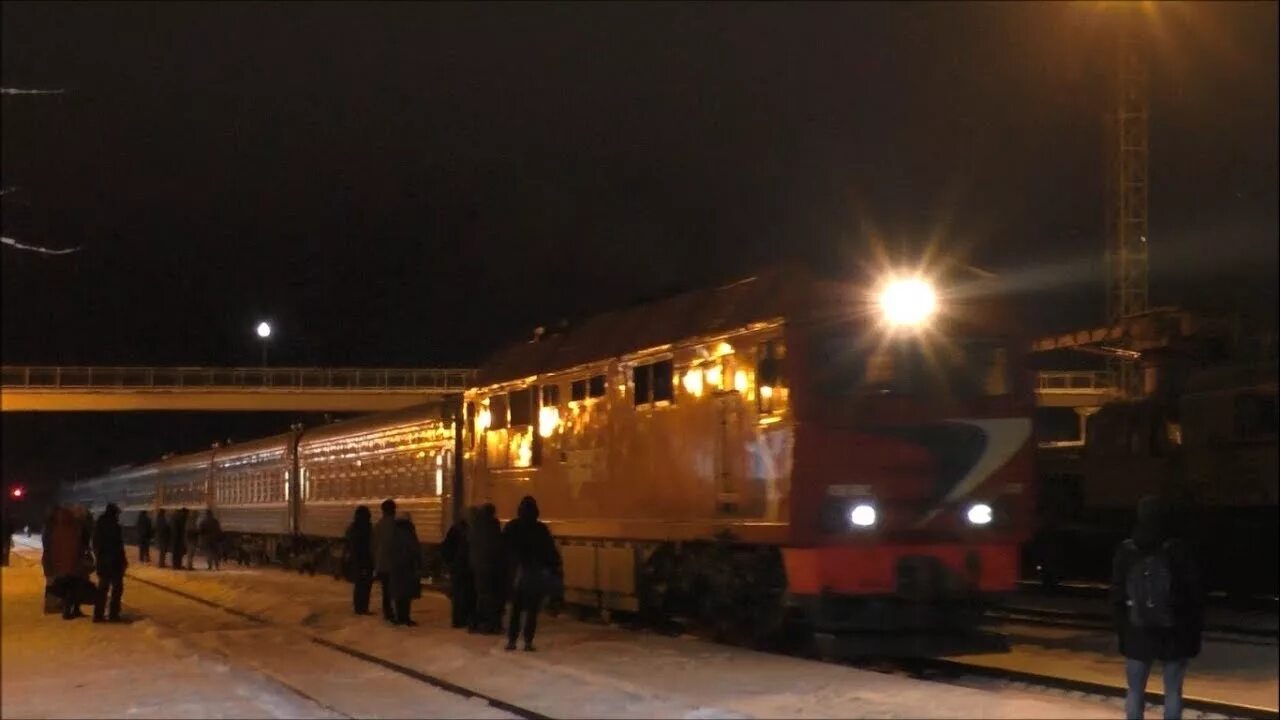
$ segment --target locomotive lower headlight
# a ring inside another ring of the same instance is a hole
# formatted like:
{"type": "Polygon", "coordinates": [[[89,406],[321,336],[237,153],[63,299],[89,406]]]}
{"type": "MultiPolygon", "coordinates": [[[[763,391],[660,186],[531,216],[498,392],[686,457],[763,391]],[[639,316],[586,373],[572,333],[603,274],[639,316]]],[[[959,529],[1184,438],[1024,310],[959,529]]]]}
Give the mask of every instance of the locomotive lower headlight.
{"type": "Polygon", "coordinates": [[[853,507],[850,512],[850,521],[853,526],[865,528],[873,526],[876,522],[877,516],[875,508],[870,504],[862,503],[853,507]]]}
{"type": "Polygon", "coordinates": [[[977,503],[970,506],[966,513],[966,517],[969,523],[973,525],[985,525],[990,524],[993,518],[993,511],[990,505],[983,503],[977,503]]]}

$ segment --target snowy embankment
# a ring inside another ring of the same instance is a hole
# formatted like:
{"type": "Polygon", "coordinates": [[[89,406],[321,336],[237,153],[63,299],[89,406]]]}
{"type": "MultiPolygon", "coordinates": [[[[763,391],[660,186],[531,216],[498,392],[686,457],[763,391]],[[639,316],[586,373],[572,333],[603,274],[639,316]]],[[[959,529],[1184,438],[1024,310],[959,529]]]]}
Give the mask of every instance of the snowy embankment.
{"type": "MultiPolygon", "coordinates": [[[[429,592],[415,606],[416,629],[389,627],[375,617],[355,617],[350,614],[349,585],[328,578],[307,577],[271,569],[180,572],[136,565],[129,570],[136,577],[254,616],[256,623],[126,579],[126,605],[143,617],[157,617],[191,646],[225,657],[233,668],[271,673],[324,706],[349,714],[353,695],[376,694],[385,700],[361,715],[441,715],[442,708],[411,701],[386,685],[389,676],[424,687],[421,683],[320,647],[304,641],[316,636],[548,717],[752,717],[1073,718],[1115,716],[1115,704],[1054,697],[1026,691],[965,688],[713,644],[689,638],[668,638],[581,622],[543,618],[535,654],[503,652],[503,640],[448,629],[447,600],[429,592]],[[244,626],[205,631],[217,613],[244,626]],[[358,665],[363,681],[350,682],[358,665]]],[[[128,673],[129,681],[93,714],[130,715],[126,688],[148,693],[147,676],[171,687],[178,681],[155,668],[128,673]]],[[[53,635],[98,631],[86,625],[39,619],[53,635]]],[[[494,716],[496,708],[472,700],[449,716],[494,716]]],[[[73,656],[78,678],[84,672],[74,640],[54,643],[73,656]]],[[[107,632],[146,635],[146,621],[107,632]]],[[[190,682],[208,684],[208,672],[193,672],[190,682]]],[[[273,714],[265,707],[234,714],[260,716],[273,714]]],[[[6,694],[10,683],[7,666],[4,678],[6,694]]],[[[449,704],[465,701],[449,694],[449,704]]]]}

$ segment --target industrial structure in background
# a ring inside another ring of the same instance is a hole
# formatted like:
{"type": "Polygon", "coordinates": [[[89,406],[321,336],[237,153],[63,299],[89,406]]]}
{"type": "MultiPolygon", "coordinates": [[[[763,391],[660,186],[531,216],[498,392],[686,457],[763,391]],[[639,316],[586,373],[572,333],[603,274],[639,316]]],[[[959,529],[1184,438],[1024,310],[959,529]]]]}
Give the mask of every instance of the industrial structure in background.
{"type": "Polygon", "coordinates": [[[1041,485],[1040,530],[1026,556],[1028,570],[1050,586],[1065,578],[1106,579],[1112,547],[1129,532],[1138,499],[1157,492],[1178,498],[1197,515],[1193,527],[1205,552],[1212,557],[1213,584],[1236,593],[1276,593],[1274,574],[1238,572],[1237,564],[1247,557],[1274,567],[1277,542],[1277,429],[1276,336],[1274,327],[1251,326],[1240,317],[1213,317],[1175,307],[1149,306],[1149,117],[1147,43],[1151,6],[1125,2],[1113,16],[1114,53],[1107,114],[1106,324],[1101,327],[1044,338],[1033,343],[1032,353],[1050,364],[1064,353],[1093,355],[1100,361],[1097,369],[1040,372],[1037,423],[1041,485]]]}

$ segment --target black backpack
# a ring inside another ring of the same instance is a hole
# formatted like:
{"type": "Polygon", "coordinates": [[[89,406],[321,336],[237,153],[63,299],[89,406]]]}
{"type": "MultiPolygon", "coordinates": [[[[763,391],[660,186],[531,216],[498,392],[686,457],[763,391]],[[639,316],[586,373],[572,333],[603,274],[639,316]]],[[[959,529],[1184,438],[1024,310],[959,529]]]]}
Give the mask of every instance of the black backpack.
{"type": "MultiPolygon", "coordinates": [[[[1126,580],[1127,601],[1129,622],[1132,626],[1142,628],[1170,628],[1174,626],[1173,598],[1172,586],[1173,580],[1169,549],[1171,545],[1167,542],[1156,551],[1140,555],[1129,568],[1126,580]]],[[[1141,553],[1132,540],[1126,540],[1126,547],[1132,552],[1141,553]]]]}

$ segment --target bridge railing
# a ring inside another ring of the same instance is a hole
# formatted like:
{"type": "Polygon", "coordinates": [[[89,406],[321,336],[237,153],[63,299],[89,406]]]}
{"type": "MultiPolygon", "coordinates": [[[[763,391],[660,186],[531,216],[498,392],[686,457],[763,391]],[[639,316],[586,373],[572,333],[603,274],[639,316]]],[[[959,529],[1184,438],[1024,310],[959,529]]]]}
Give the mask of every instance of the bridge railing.
{"type": "Polygon", "coordinates": [[[1037,392],[1057,393],[1106,392],[1114,392],[1117,388],[1113,374],[1107,371],[1045,371],[1037,373],[1037,392]]]}
{"type": "Polygon", "coordinates": [[[3,366],[2,383],[5,388],[36,390],[91,390],[95,389],[180,390],[216,389],[337,390],[460,392],[469,386],[475,371],[469,369],[277,368],[127,367],[3,366]]]}

